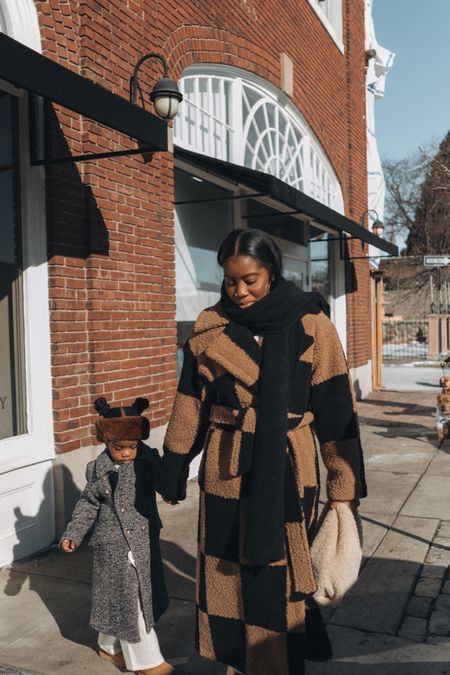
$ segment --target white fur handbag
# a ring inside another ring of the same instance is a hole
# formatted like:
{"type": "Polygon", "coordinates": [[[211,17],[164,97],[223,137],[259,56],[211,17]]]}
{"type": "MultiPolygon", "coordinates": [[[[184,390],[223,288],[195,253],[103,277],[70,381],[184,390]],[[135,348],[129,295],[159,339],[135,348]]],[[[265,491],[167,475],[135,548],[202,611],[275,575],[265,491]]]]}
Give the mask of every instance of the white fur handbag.
{"type": "Polygon", "coordinates": [[[311,556],[314,576],[318,589],[313,597],[320,606],[337,606],[342,600],[344,596],[355,583],[358,577],[362,556],[362,546],[363,542],[361,518],[358,514],[354,515],[347,504],[340,504],[334,509],[330,509],[326,506],[319,520],[319,529],[311,547],[311,556]]]}

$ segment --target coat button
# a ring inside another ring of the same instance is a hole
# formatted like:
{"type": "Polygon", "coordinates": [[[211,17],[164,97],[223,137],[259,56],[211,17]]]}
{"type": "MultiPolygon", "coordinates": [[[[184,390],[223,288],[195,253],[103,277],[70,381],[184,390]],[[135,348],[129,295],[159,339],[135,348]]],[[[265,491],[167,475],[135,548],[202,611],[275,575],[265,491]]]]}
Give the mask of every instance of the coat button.
{"type": "Polygon", "coordinates": [[[109,490],[105,490],[105,494],[108,495],[110,494],[109,490]]]}
{"type": "Polygon", "coordinates": [[[142,525],[141,529],[144,531],[145,531],[146,527],[145,525],[142,525]]]}
{"type": "Polygon", "coordinates": [[[132,533],[131,532],[131,529],[127,529],[126,532],[128,534],[132,533]]]}
{"type": "Polygon", "coordinates": [[[125,512],[125,508],[122,507],[121,510],[122,514],[123,513],[125,512]]]}

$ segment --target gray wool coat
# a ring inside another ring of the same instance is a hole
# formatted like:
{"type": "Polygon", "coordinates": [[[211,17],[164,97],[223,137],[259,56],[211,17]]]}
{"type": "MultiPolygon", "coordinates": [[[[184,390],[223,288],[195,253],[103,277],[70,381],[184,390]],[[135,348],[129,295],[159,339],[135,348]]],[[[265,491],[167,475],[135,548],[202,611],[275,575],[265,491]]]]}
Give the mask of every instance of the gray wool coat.
{"type": "Polygon", "coordinates": [[[160,460],[157,450],[140,443],[138,455],[134,463],[121,465],[116,469],[107,451],[101,452],[97,459],[88,463],[86,473],[87,483],[75,507],[71,520],[60,539],[72,539],[78,546],[93,527],[90,543],[94,549],[92,608],[90,626],[103,633],[134,643],[140,640],[138,625],[138,602],[140,596],[147,633],[168,606],[168,596],[165,584],[159,542],[159,533],[162,526],[158,513],[153,482],[154,471],[160,460]],[[135,562],[135,568],[127,558],[130,550],[135,562]]]}

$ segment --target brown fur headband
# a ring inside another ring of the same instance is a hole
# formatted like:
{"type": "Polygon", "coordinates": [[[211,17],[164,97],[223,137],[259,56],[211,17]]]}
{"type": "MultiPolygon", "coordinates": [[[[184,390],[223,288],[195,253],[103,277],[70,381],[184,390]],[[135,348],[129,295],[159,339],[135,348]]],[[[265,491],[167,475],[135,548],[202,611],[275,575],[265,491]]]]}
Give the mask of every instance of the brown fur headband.
{"type": "Polygon", "coordinates": [[[149,437],[150,429],[149,420],[139,414],[149,406],[148,399],[140,398],[136,399],[132,405],[127,407],[115,407],[111,408],[104,398],[98,398],[93,404],[100,416],[95,422],[97,435],[97,439],[102,442],[108,442],[122,440],[144,440],[149,437]]]}

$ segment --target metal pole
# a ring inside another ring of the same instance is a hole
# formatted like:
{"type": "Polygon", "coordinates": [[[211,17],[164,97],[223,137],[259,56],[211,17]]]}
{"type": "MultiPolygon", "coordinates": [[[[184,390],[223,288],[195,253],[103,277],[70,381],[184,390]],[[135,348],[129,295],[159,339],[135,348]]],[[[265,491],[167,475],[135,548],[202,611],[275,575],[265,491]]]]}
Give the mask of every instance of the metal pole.
{"type": "Polygon", "coordinates": [[[438,351],[440,356],[442,349],[442,331],[441,308],[441,269],[439,266],[438,271],[438,284],[437,295],[438,301],[437,299],[438,311],[438,351]]]}

